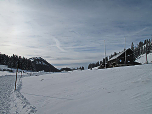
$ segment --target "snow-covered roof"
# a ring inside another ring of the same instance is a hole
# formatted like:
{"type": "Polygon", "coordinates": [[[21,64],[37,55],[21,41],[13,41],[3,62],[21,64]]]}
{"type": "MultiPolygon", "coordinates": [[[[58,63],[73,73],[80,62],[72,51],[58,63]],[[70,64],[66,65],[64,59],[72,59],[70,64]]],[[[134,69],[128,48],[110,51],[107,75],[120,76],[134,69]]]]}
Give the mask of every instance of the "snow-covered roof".
{"type": "Polygon", "coordinates": [[[124,52],[130,49],[131,50],[129,47],[127,50],[124,50],[113,57],[108,61],[110,61],[115,59],[122,55],[124,52]]]}

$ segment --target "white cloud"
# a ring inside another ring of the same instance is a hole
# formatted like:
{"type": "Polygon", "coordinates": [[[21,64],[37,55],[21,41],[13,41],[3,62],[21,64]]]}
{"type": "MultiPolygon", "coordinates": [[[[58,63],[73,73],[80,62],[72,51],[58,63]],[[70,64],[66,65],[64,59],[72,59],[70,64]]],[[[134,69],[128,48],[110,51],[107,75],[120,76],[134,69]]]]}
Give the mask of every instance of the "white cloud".
{"type": "Polygon", "coordinates": [[[56,46],[60,51],[65,52],[66,52],[61,46],[61,45],[59,41],[60,40],[58,40],[55,38],[54,37],[55,44],[56,42],[56,46]]]}

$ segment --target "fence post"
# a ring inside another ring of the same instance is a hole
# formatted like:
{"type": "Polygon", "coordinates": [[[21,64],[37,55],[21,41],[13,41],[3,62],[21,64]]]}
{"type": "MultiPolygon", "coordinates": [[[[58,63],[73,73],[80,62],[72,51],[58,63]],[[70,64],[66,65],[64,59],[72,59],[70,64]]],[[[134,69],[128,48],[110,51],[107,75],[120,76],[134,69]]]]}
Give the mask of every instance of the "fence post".
{"type": "Polygon", "coordinates": [[[16,76],[15,85],[15,89],[16,91],[17,79],[17,75],[18,71],[19,61],[17,65],[16,76]]]}

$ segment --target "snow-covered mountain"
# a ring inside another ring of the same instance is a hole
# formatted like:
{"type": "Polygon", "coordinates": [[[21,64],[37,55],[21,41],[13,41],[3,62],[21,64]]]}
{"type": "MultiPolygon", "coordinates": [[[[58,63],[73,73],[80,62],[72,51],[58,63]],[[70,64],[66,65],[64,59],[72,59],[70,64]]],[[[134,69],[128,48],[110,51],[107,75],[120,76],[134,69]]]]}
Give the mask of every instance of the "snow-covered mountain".
{"type": "Polygon", "coordinates": [[[99,70],[92,70],[76,71],[64,73],[60,73],[46,74],[42,76],[23,77],[18,85],[18,90],[13,94],[12,101],[12,108],[11,113],[21,113],[52,114],[151,114],[152,110],[152,64],[146,64],[140,65],[133,66],[112,68],[99,70]]]}
{"type": "Polygon", "coordinates": [[[58,72],[59,70],[45,60],[43,58],[39,57],[32,57],[34,58],[30,58],[30,59],[32,62],[36,71],[40,71],[44,70],[46,72],[58,72]]]}

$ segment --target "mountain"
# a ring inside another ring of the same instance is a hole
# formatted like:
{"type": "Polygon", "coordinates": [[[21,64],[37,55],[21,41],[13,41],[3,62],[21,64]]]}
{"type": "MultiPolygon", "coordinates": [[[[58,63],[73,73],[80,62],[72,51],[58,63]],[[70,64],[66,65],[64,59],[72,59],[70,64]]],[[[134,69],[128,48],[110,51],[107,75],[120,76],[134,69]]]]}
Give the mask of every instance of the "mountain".
{"type": "Polygon", "coordinates": [[[32,57],[34,58],[29,58],[31,61],[35,69],[35,71],[43,71],[44,70],[46,72],[59,72],[59,70],[45,60],[43,58],[39,57],[32,57]]]}

